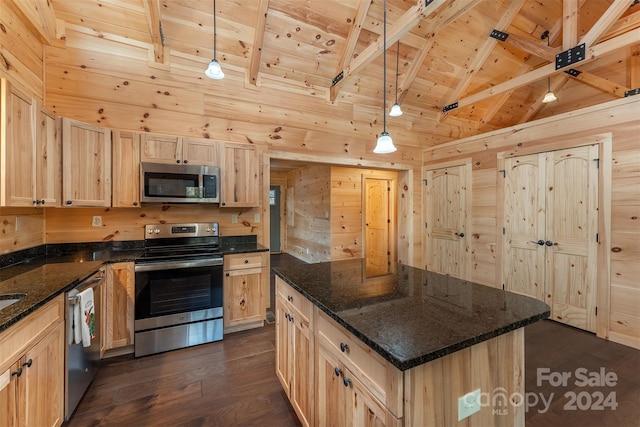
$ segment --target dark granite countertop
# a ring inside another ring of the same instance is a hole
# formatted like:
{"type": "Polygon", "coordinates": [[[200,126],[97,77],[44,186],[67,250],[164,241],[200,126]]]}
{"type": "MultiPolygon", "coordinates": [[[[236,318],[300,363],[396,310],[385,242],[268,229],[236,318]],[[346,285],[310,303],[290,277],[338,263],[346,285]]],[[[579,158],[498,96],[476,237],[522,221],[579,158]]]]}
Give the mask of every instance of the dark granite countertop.
{"type": "Polygon", "coordinates": [[[549,317],[549,308],[545,303],[529,297],[399,264],[395,275],[364,278],[364,261],[359,259],[294,266],[273,267],[273,271],[317,306],[400,370],[406,370],[545,318],[549,317]]]}
{"type": "Polygon", "coordinates": [[[220,247],[223,255],[228,255],[245,253],[264,252],[270,251],[268,248],[256,243],[234,243],[226,244],[222,243],[220,247]]]}

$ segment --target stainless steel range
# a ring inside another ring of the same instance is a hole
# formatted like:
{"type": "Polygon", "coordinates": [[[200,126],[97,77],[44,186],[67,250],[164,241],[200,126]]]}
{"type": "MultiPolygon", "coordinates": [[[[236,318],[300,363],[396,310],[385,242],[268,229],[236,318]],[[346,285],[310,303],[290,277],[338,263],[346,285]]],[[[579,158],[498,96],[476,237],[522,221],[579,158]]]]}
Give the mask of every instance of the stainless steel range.
{"type": "Polygon", "coordinates": [[[137,357],[220,340],[223,338],[223,258],[219,248],[218,223],[181,223],[177,224],[150,224],[145,226],[145,254],[135,262],[135,356],[137,357]]]}

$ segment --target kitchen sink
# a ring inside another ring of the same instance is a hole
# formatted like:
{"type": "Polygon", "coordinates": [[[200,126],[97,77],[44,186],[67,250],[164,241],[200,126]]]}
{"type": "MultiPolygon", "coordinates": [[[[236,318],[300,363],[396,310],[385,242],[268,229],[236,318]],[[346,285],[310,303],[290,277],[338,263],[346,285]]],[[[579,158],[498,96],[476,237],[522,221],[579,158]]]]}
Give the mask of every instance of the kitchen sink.
{"type": "Polygon", "coordinates": [[[27,295],[23,293],[14,293],[12,294],[0,294],[0,310],[1,310],[19,301],[27,295]]]}

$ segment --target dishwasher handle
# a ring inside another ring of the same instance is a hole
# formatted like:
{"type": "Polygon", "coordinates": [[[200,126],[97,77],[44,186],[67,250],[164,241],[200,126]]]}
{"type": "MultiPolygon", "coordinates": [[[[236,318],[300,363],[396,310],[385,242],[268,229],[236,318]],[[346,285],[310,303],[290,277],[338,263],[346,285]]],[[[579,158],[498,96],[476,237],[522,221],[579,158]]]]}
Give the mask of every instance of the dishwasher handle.
{"type": "MultiPolygon", "coordinates": [[[[101,270],[89,278],[81,282],[75,289],[79,293],[90,288],[95,288],[103,281],[104,277],[104,272],[105,271],[101,270]]],[[[68,296],[68,301],[70,305],[74,305],[78,303],[78,295],[68,296]]]]}

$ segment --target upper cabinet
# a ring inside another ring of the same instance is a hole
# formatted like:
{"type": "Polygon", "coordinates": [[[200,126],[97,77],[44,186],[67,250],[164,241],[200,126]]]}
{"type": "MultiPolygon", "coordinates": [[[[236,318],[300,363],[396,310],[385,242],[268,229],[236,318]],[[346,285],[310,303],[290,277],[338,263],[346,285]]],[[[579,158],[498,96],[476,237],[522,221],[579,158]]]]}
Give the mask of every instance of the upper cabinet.
{"type": "Polygon", "coordinates": [[[57,120],[54,114],[42,106],[31,97],[18,89],[5,79],[0,79],[0,162],[4,173],[0,176],[0,206],[60,206],[60,143],[57,120]]]}
{"type": "Polygon", "coordinates": [[[140,143],[141,135],[135,132],[119,131],[114,131],[112,137],[113,170],[112,171],[112,207],[140,207],[140,143]]]}
{"type": "Polygon", "coordinates": [[[62,124],[63,178],[63,194],[64,206],[79,207],[106,207],[111,206],[111,132],[107,129],[69,119],[63,117],[62,124]]]}
{"type": "Polygon", "coordinates": [[[225,143],[222,149],[221,162],[221,184],[220,207],[259,207],[259,166],[258,155],[256,147],[248,145],[225,143]]]}
{"type": "Polygon", "coordinates": [[[219,166],[218,150],[216,142],[211,140],[176,137],[161,135],[146,134],[142,136],[141,149],[141,161],[148,162],[175,164],[187,164],[219,166]]]}

